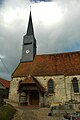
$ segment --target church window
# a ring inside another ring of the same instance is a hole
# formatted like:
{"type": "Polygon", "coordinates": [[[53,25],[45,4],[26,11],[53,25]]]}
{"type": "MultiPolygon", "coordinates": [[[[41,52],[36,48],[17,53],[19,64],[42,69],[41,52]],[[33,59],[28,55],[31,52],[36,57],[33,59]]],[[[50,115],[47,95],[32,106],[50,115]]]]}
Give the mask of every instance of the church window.
{"type": "Polygon", "coordinates": [[[74,93],[78,93],[79,91],[78,81],[76,77],[74,77],[72,81],[72,82],[74,93]]]}
{"type": "Polygon", "coordinates": [[[54,93],[54,82],[51,78],[48,82],[48,93],[54,93]]]}

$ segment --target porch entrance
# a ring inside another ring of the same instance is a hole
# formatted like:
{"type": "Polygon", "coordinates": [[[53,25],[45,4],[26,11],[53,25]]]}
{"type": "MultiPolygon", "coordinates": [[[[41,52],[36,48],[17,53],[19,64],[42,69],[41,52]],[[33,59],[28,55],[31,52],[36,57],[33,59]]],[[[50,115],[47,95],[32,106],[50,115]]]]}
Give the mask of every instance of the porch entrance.
{"type": "Polygon", "coordinates": [[[29,94],[29,104],[32,105],[39,105],[39,92],[36,90],[32,90],[34,91],[30,91],[29,94]]]}
{"type": "Polygon", "coordinates": [[[23,105],[23,104],[26,105],[40,105],[40,100],[42,95],[42,98],[45,91],[44,87],[42,86],[41,85],[36,78],[35,78],[31,76],[30,76],[28,77],[23,81],[19,82],[19,86],[18,90],[19,94],[19,103],[23,105]]]}

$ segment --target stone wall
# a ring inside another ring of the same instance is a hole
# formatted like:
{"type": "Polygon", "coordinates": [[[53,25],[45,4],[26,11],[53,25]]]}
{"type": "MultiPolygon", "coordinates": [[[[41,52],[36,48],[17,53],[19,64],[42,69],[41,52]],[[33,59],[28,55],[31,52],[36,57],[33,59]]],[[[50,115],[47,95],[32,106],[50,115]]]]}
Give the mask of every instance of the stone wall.
{"type": "Polygon", "coordinates": [[[64,80],[64,76],[62,75],[60,76],[50,76],[40,77],[36,77],[36,78],[43,86],[43,88],[44,86],[46,90],[45,99],[45,104],[46,106],[54,102],[65,102],[66,99],[65,94],[65,87],[64,83],[65,85],[64,80]],[[49,79],[53,79],[54,83],[54,88],[55,86],[54,91],[54,93],[50,95],[48,93],[47,95],[48,89],[47,84],[49,79]]]}
{"type": "MultiPolygon", "coordinates": [[[[71,99],[72,99],[76,100],[80,102],[80,75],[72,76],[56,75],[58,76],[52,76],[38,77],[34,76],[40,83],[44,88],[45,86],[46,93],[45,91],[44,99],[42,98],[40,98],[40,102],[42,105],[42,99],[45,106],[48,105],[49,105],[54,102],[60,102],[65,103],[65,101],[67,101],[71,99]],[[79,86],[79,93],[77,93],[75,94],[73,90],[72,83],[72,81],[71,81],[75,76],[78,80],[79,86]],[[54,93],[50,95],[49,93],[48,95],[48,89],[47,84],[49,79],[53,79],[54,83],[54,93]]],[[[18,91],[18,87],[19,81],[20,81],[25,79],[25,77],[20,77],[22,78],[17,77],[19,78],[13,78],[13,80],[11,80],[10,86],[9,97],[10,101],[19,102],[19,95],[17,89],[18,91]]]]}
{"type": "Polygon", "coordinates": [[[71,99],[76,100],[80,102],[80,75],[76,75],[74,76],[65,76],[66,88],[66,99],[67,101],[71,99]],[[76,77],[78,81],[79,89],[79,93],[74,93],[72,83],[72,81],[74,77],[76,77]]]}
{"type": "Polygon", "coordinates": [[[70,76],[61,75],[59,76],[50,76],[40,77],[36,77],[36,78],[43,86],[44,87],[46,88],[45,101],[45,105],[52,104],[50,103],[56,102],[60,102],[65,103],[65,101],[67,101],[71,99],[72,99],[76,100],[80,102],[80,75],[70,76]],[[53,79],[54,83],[54,94],[51,95],[47,94],[48,89],[47,88],[47,84],[49,79],[53,79]],[[72,80],[75,76],[76,77],[78,81],[79,87],[79,93],[74,93],[72,84],[72,80]]]}
{"type": "Polygon", "coordinates": [[[17,102],[18,103],[19,102],[19,98],[18,89],[19,83],[20,81],[25,79],[25,77],[20,77],[22,78],[18,77],[20,78],[13,78],[10,83],[9,98],[9,100],[12,102],[17,102]]]}

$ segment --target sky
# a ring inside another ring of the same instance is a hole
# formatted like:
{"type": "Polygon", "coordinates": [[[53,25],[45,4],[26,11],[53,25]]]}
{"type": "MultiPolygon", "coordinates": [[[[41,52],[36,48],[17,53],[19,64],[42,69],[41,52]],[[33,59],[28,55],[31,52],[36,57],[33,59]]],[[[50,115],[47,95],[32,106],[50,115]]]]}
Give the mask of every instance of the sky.
{"type": "Polygon", "coordinates": [[[42,0],[41,2],[37,0],[0,0],[0,77],[4,78],[8,80],[11,80],[11,75],[16,68],[20,61],[22,54],[23,35],[24,36],[26,34],[29,17],[30,9],[30,5],[31,7],[32,19],[33,23],[35,36],[37,43],[37,54],[52,54],[59,53],[76,51],[80,51],[80,0],[45,0],[45,2],[42,0]]]}

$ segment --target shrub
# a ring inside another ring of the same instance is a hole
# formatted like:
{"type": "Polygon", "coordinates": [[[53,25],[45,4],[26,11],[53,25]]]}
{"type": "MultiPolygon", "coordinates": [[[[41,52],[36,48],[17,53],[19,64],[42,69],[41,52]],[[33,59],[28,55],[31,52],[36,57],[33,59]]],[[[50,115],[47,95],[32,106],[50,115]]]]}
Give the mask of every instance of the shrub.
{"type": "Polygon", "coordinates": [[[16,109],[11,105],[9,104],[5,104],[7,105],[2,105],[4,106],[0,107],[0,120],[11,120],[13,117],[16,111],[16,109]]]}

